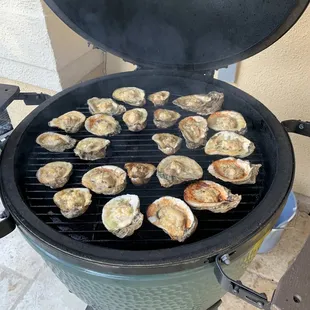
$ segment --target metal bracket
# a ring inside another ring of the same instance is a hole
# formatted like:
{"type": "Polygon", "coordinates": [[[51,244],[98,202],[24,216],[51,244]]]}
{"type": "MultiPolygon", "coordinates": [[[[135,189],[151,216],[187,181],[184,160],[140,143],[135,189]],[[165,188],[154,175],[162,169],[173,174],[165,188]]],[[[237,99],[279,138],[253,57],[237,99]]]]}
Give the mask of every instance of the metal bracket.
{"type": "Polygon", "coordinates": [[[258,293],[247,287],[243,285],[242,281],[237,281],[233,280],[226,275],[221,266],[222,257],[225,262],[229,264],[230,260],[229,259],[229,253],[224,255],[218,255],[215,260],[215,275],[219,283],[223,289],[232,294],[240,298],[250,304],[260,309],[269,310],[271,309],[271,304],[268,302],[266,294],[262,293],[258,293]]]}
{"type": "Polygon", "coordinates": [[[310,137],[310,122],[306,121],[296,120],[286,120],[282,122],[281,123],[287,132],[290,132],[306,136],[310,137]]]}

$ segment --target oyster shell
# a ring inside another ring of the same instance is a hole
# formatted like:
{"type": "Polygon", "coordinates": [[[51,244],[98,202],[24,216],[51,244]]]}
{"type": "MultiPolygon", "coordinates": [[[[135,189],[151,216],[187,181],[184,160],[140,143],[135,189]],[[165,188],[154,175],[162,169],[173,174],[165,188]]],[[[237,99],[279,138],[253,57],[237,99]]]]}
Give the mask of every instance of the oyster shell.
{"type": "Polygon", "coordinates": [[[134,87],[124,87],[116,89],[113,93],[112,96],[116,100],[124,102],[132,106],[140,107],[144,105],[146,103],[144,90],[134,87]]]}
{"type": "Polygon", "coordinates": [[[154,165],[146,163],[139,163],[134,162],[130,163],[126,163],[125,166],[124,166],[131,181],[134,185],[140,185],[147,184],[152,176],[156,170],[156,168],[154,165]]]}
{"type": "Polygon", "coordinates": [[[169,235],[172,240],[176,240],[182,242],[191,235],[196,230],[198,222],[191,210],[185,202],[180,199],[168,196],[164,196],[156,200],[148,207],[147,212],[147,217],[150,223],[160,228],[169,235]]]}
{"type": "Polygon", "coordinates": [[[71,111],[62,115],[57,118],[52,119],[48,124],[49,127],[56,127],[63,130],[67,133],[75,133],[79,131],[86,119],[85,115],[80,112],[76,111],[71,111]]]}
{"type": "Polygon", "coordinates": [[[126,110],[125,106],[116,103],[113,99],[109,98],[102,98],[94,97],[87,100],[87,103],[89,107],[89,111],[93,114],[106,114],[111,116],[115,115],[119,115],[125,112],[126,112],[126,110]]]}
{"type": "Polygon", "coordinates": [[[77,217],[81,215],[86,212],[88,208],[92,201],[91,200],[92,196],[89,190],[85,188],[69,188],[60,191],[56,193],[53,197],[54,203],[59,207],[61,212],[63,216],[69,219],[77,217]]]}
{"type": "Polygon", "coordinates": [[[179,137],[175,135],[167,133],[159,133],[161,134],[156,134],[152,136],[152,140],[157,143],[158,147],[158,149],[162,151],[165,155],[170,155],[174,154],[181,148],[182,138],[179,137]]]}
{"type": "Polygon", "coordinates": [[[123,118],[123,120],[126,124],[129,130],[135,132],[143,130],[146,126],[147,122],[147,118],[148,114],[146,110],[143,108],[134,108],[136,109],[132,109],[124,113],[123,118]]]}
{"type": "Polygon", "coordinates": [[[100,159],[105,157],[107,148],[110,143],[110,141],[106,139],[98,138],[94,138],[90,137],[92,138],[85,138],[80,141],[79,141],[74,150],[74,152],[80,159],[87,160],[95,160],[100,159]]]}
{"type": "Polygon", "coordinates": [[[208,172],[215,177],[223,181],[228,182],[235,184],[256,184],[256,178],[258,174],[261,164],[252,164],[248,161],[238,159],[231,157],[226,157],[228,158],[221,159],[213,162],[208,168],[208,172]]]}
{"type": "Polygon", "coordinates": [[[104,205],[102,212],[102,221],[107,230],[119,238],[122,238],[130,236],[142,225],[144,216],[140,211],[140,201],[138,195],[131,195],[127,194],[113,198],[109,202],[104,205]]]}
{"type": "Polygon", "coordinates": [[[201,94],[191,95],[180,97],[173,101],[173,105],[174,104],[185,110],[189,111],[194,112],[200,115],[208,115],[220,110],[224,101],[224,94],[214,91],[212,91],[207,94],[201,94]]]}
{"type": "Polygon", "coordinates": [[[219,111],[210,115],[208,119],[208,127],[216,131],[232,131],[240,134],[244,134],[246,131],[247,126],[246,122],[244,118],[240,113],[233,111],[219,111]]]}
{"type": "Polygon", "coordinates": [[[125,189],[126,185],[126,172],[122,169],[116,166],[108,165],[97,167],[92,169],[83,175],[82,180],[82,184],[94,192],[98,194],[111,195],[115,195],[121,192],[125,189]]]}
{"type": "Polygon", "coordinates": [[[156,107],[165,105],[168,101],[170,94],[170,92],[168,91],[161,91],[154,93],[148,96],[148,100],[151,101],[154,105],[156,107]]]}
{"type": "Polygon", "coordinates": [[[179,128],[186,142],[186,144],[187,148],[191,149],[195,149],[201,146],[204,146],[207,140],[208,124],[206,119],[200,116],[192,116],[182,119],[179,123],[179,128]]]}
{"type": "Polygon", "coordinates": [[[179,113],[172,110],[164,109],[157,109],[154,113],[154,118],[153,120],[155,125],[159,128],[167,128],[173,126],[178,120],[181,116],[179,113]]]}
{"type": "Polygon", "coordinates": [[[211,155],[217,155],[236,156],[242,158],[246,157],[253,153],[255,149],[254,143],[242,136],[236,133],[227,131],[223,131],[218,133],[217,133],[210,138],[207,142],[204,150],[206,154],[211,155]]]}
{"type": "Polygon", "coordinates": [[[113,117],[105,114],[95,114],[95,115],[88,117],[85,122],[85,127],[87,131],[97,136],[112,136],[120,133],[121,131],[121,126],[120,126],[118,121],[113,117]]]}
{"type": "Polygon", "coordinates": [[[241,195],[236,195],[232,194],[230,190],[223,186],[214,182],[205,180],[201,180],[191,184],[185,189],[184,194],[184,199],[193,209],[204,210],[208,210],[215,213],[224,213],[236,207],[240,203],[241,199],[241,195]]]}
{"type": "Polygon", "coordinates": [[[57,162],[52,162],[47,164],[39,169],[36,174],[38,181],[42,184],[51,188],[60,188],[64,186],[68,181],[72,173],[72,171],[73,167],[71,163],[67,162],[59,161],[55,161],[57,162]]]}
{"type": "Polygon", "coordinates": [[[42,147],[46,149],[51,152],[63,152],[68,149],[72,149],[76,143],[78,141],[67,135],[64,135],[53,132],[46,132],[41,134],[36,138],[36,143],[40,145],[42,147]]]}
{"type": "Polygon", "coordinates": [[[173,185],[179,184],[188,181],[199,179],[203,176],[203,171],[200,165],[194,160],[188,157],[184,156],[179,156],[173,155],[165,158],[161,161],[157,167],[157,176],[160,182],[163,187],[170,187],[173,185]]]}

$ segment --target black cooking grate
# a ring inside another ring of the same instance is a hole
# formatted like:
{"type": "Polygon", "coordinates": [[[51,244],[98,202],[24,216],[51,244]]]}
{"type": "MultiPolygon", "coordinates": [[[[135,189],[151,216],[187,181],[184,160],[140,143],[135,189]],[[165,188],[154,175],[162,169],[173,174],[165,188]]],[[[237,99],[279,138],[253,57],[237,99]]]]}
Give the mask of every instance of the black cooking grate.
{"type": "MultiPolygon", "coordinates": [[[[106,158],[92,162],[84,161],[75,156],[72,150],[61,153],[51,153],[36,145],[33,148],[29,155],[24,178],[24,196],[32,211],[45,223],[60,233],[79,241],[105,247],[120,249],[141,250],[169,248],[179,246],[178,242],[171,240],[163,231],[152,225],[145,219],[141,228],[135,232],[133,236],[123,239],[119,239],[107,231],[103,225],[101,219],[102,207],[113,196],[104,196],[93,193],[93,202],[85,214],[75,219],[67,219],[62,216],[52,199],[56,190],[49,189],[38,182],[35,175],[39,168],[49,162],[62,160],[71,162],[74,168],[73,173],[65,188],[81,186],[81,179],[84,173],[95,167],[107,164],[116,165],[124,169],[125,162],[145,162],[157,165],[166,155],[157,149],[157,145],[151,139],[152,135],[159,132],[167,132],[182,136],[176,125],[167,129],[157,129],[152,120],[155,107],[148,101],[145,107],[149,113],[147,127],[142,132],[134,133],[129,131],[119,115],[115,118],[120,121],[122,128],[121,134],[109,138],[111,141],[106,158]]],[[[190,243],[207,238],[220,232],[235,224],[242,219],[258,204],[265,192],[266,187],[264,183],[265,175],[263,156],[260,150],[260,134],[257,127],[253,130],[252,120],[245,116],[248,124],[248,131],[245,136],[254,142],[256,146],[255,152],[247,158],[252,163],[263,163],[255,185],[234,185],[216,180],[207,172],[207,168],[212,161],[224,157],[218,156],[206,156],[203,149],[193,150],[186,149],[184,140],[180,150],[176,155],[188,156],[198,162],[204,170],[204,178],[215,181],[231,189],[233,193],[242,194],[242,201],[237,208],[224,214],[215,214],[208,211],[193,211],[198,219],[198,227],[196,231],[185,243],[190,243]]],[[[184,189],[188,184],[183,184],[167,188],[161,187],[155,174],[148,184],[141,187],[133,186],[128,178],[126,189],[121,194],[131,193],[140,196],[142,214],[145,214],[147,206],[158,198],[167,195],[182,198],[184,189]]],[[[179,95],[173,94],[165,108],[176,110],[184,117],[195,114],[181,110],[170,102],[179,95]]],[[[83,128],[80,132],[70,135],[78,140],[93,136],[83,128]]],[[[37,129],[39,134],[45,131],[64,132],[60,130],[49,128],[46,124],[37,129]]],[[[86,103],[77,109],[86,115],[90,116],[86,103]]],[[[211,137],[215,133],[210,130],[207,137],[211,137]]],[[[126,104],[127,109],[131,108],[126,104]]]]}

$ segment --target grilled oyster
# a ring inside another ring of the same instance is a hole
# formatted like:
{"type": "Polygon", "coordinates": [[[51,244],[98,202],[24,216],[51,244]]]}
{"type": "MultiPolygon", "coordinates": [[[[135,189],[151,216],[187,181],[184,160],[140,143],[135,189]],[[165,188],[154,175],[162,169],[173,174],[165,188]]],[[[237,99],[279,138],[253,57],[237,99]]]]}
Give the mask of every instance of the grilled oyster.
{"type": "Polygon", "coordinates": [[[179,156],[173,155],[165,158],[160,162],[157,168],[157,176],[160,182],[163,187],[170,187],[173,185],[179,184],[188,181],[199,179],[203,176],[203,171],[201,167],[197,162],[190,158],[185,156],[179,156]]]}
{"type": "Polygon", "coordinates": [[[56,127],[63,130],[67,133],[75,133],[79,131],[86,119],[85,115],[80,112],[76,111],[71,111],[62,115],[57,118],[52,119],[48,124],[49,127],[56,127]]]}
{"type": "Polygon", "coordinates": [[[236,207],[240,202],[242,197],[240,195],[236,195],[232,194],[230,190],[223,186],[211,181],[201,180],[191,184],[185,189],[184,194],[184,199],[193,209],[204,210],[208,210],[215,213],[224,213],[236,207]]]}
{"type": "Polygon", "coordinates": [[[64,135],[52,132],[47,132],[43,133],[37,137],[36,142],[37,144],[51,152],[64,152],[65,150],[73,148],[77,141],[69,136],[68,135],[64,135]]]}
{"type": "Polygon", "coordinates": [[[208,121],[208,127],[216,131],[232,131],[240,134],[244,134],[246,131],[247,126],[246,122],[244,118],[240,113],[233,111],[220,111],[214,113],[209,116],[208,121]]]}
{"type": "Polygon", "coordinates": [[[95,114],[95,115],[88,117],[85,122],[85,127],[87,131],[97,136],[112,136],[120,133],[121,131],[121,126],[120,126],[118,121],[113,117],[108,115],[102,114],[95,114]]]}
{"type": "Polygon", "coordinates": [[[94,97],[87,100],[87,103],[89,107],[89,111],[93,114],[106,114],[111,116],[115,115],[119,115],[125,112],[126,112],[126,110],[125,106],[116,103],[113,99],[109,98],[102,98],[94,97]]]}
{"type": "Polygon", "coordinates": [[[159,128],[167,128],[173,126],[178,120],[181,116],[179,113],[171,110],[165,109],[157,109],[154,113],[154,118],[153,120],[155,125],[159,128]]]}
{"type": "Polygon", "coordinates": [[[42,184],[51,188],[60,188],[64,186],[68,181],[72,173],[72,171],[73,167],[71,163],[60,161],[55,161],[57,162],[52,162],[47,164],[39,169],[36,174],[38,181],[42,184]]]}
{"type": "Polygon", "coordinates": [[[102,219],[103,223],[107,230],[119,238],[122,238],[130,236],[142,225],[144,216],[140,211],[140,201],[138,195],[131,195],[127,194],[113,198],[109,202],[104,205],[102,212],[102,219]]]}
{"type": "Polygon", "coordinates": [[[173,105],[174,104],[185,110],[189,111],[194,112],[200,115],[208,115],[220,110],[224,101],[224,94],[214,91],[212,91],[207,94],[203,94],[191,95],[180,97],[173,101],[173,105]]]}
{"type": "Polygon", "coordinates": [[[156,134],[152,136],[152,140],[157,143],[158,147],[158,149],[162,151],[165,155],[170,155],[174,154],[180,149],[182,141],[182,138],[179,137],[175,135],[167,133],[159,133],[161,134],[156,134]]]}
{"type": "Polygon", "coordinates": [[[145,96],[145,92],[141,89],[134,87],[125,87],[114,90],[112,97],[117,100],[120,101],[124,102],[132,106],[140,107],[144,105],[146,103],[145,96]]]}
{"type": "Polygon", "coordinates": [[[129,177],[134,185],[140,185],[147,184],[152,176],[156,170],[156,168],[154,165],[145,163],[137,163],[134,162],[130,163],[126,163],[124,167],[127,171],[129,177]]]}
{"type": "Polygon", "coordinates": [[[123,121],[125,122],[128,127],[129,130],[135,132],[143,130],[146,126],[147,122],[147,117],[148,115],[147,111],[143,108],[134,108],[136,109],[132,109],[124,113],[123,117],[123,121]]]}
{"type": "Polygon", "coordinates": [[[156,107],[165,105],[168,101],[170,94],[170,92],[168,91],[161,91],[154,93],[148,96],[148,100],[151,101],[154,105],[156,107]]]}
{"type": "Polygon", "coordinates": [[[164,230],[164,232],[168,234],[172,240],[176,240],[182,242],[191,235],[196,230],[198,222],[191,210],[185,202],[180,199],[168,196],[165,196],[156,200],[148,207],[147,212],[147,217],[149,221],[154,225],[164,230]]]}
{"type": "Polygon", "coordinates": [[[204,118],[200,116],[191,116],[185,118],[179,122],[179,128],[182,134],[185,139],[187,148],[191,149],[195,149],[201,146],[205,145],[207,138],[208,124],[205,118],[204,118]]]}
{"type": "Polygon", "coordinates": [[[110,143],[110,141],[106,139],[98,138],[85,138],[80,141],[79,141],[74,150],[74,152],[80,159],[87,160],[95,160],[100,159],[105,157],[107,148],[110,143]]]}
{"type": "Polygon", "coordinates": [[[61,212],[63,216],[69,219],[77,217],[81,215],[86,212],[88,208],[92,201],[91,200],[92,196],[89,190],[85,188],[69,188],[60,191],[56,193],[53,197],[54,203],[59,207],[61,212]]]}
{"type": "Polygon", "coordinates": [[[108,165],[97,167],[92,169],[82,176],[82,184],[94,192],[98,194],[111,195],[115,195],[121,192],[125,189],[126,185],[126,172],[122,169],[116,166],[108,165]]]}
{"type": "Polygon", "coordinates": [[[223,131],[218,133],[217,133],[210,138],[207,143],[204,150],[206,154],[211,155],[217,155],[236,156],[242,158],[249,156],[255,150],[255,146],[253,142],[242,136],[236,133],[227,131],[223,131]]]}
{"type": "Polygon", "coordinates": [[[215,177],[223,181],[228,182],[235,184],[256,184],[256,178],[258,174],[261,164],[252,164],[248,161],[238,159],[231,157],[226,157],[228,158],[221,159],[213,162],[208,168],[208,172],[215,177]]]}

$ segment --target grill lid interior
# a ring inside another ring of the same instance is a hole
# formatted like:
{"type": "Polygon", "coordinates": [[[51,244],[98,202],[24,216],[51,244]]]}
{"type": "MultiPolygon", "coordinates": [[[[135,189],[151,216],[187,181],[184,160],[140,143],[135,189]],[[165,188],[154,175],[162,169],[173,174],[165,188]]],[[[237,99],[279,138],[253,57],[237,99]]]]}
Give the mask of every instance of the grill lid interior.
{"type": "Polygon", "coordinates": [[[139,0],[94,0],[90,1],[80,0],[45,0],[49,7],[72,29],[99,48],[106,50],[130,62],[147,67],[194,70],[216,69],[249,57],[268,47],[281,37],[298,19],[308,4],[309,0],[283,0],[279,1],[249,0],[228,1],[222,0],[198,0],[184,1],[168,0],[164,1],[152,0],[143,1],[139,0]]]}

